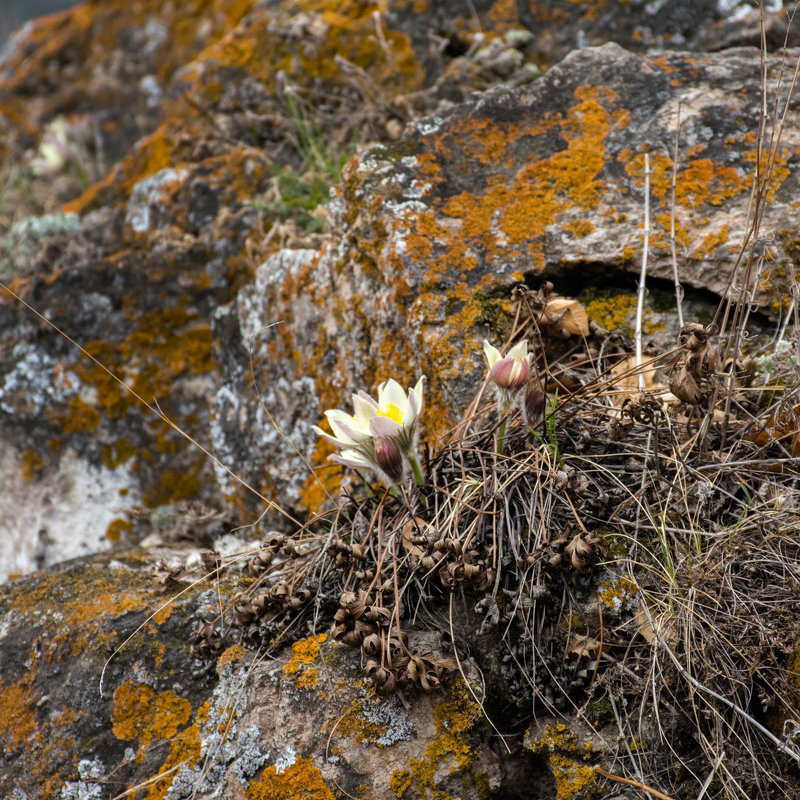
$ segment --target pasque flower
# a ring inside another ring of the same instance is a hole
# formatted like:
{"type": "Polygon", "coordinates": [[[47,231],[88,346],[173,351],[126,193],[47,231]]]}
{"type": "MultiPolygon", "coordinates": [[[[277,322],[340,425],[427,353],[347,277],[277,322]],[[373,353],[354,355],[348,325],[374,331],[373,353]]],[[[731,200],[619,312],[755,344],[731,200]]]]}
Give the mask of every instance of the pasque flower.
{"type": "Polygon", "coordinates": [[[397,381],[391,379],[379,385],[377,401],[362,390],[352,396],[354,411],[353,416],[335,408],[325,412],[334,435],[329,435],[314,425],[315,432],[341,449],[341,453],[329,458],[350,467],[375,469],[386,483],[395,484],[402,478],[402,467],[404,458],[411,466],[418,484],[422,483],[423,479],[416,452],[418,429],[418,420],[423,404],[423,377],[406,393],[397,381]]]}
{"type": "Polygon", "coordinates": [[[511,410],[516,393],[526,384],[530,373],[530,363],[527,350],[527,339],[513,346],[505,357],[485,339],[484,345],[484,351],[488,364],[491,377],[497,388],[501,413],[505,415],[511,410]]]}

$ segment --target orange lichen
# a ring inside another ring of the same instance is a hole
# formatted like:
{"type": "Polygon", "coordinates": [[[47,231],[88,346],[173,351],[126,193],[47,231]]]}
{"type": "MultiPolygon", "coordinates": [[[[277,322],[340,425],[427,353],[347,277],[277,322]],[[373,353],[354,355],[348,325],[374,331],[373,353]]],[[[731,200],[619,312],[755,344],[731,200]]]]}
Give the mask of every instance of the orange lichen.
{"type": "Polygon", "coordinates": [[[36,698],[27,680],[23,680],[7,687],[0,679],[0,716],[4,721],[0,738],[5,750],[16,748],[29,740],[36,729],[36,698]]]}
{"type": "Polygon", "coordinates": [[[464,192],[447,199],[442,208],[443,214],[461,221],[455,236],[450,233],[451,244],[449,261],[456,263],[463,257],[470,240],[476,240],[491,253],[501,251],[506,244],[526,245],[535,266],[544,266],[544,257],[540,239],[559,214],[567,208],[593,209],[598,204],[605,186],[597,177],[606,162],[604,140],[613,127],[627,125],[625,116],[609,112],[605,106],[617,98],[609,88],[585,86],[574,90],[577,104],[568,109],[564,117],[558,119],[546,118],[523,132],[533,136],[555,127],[567,143],[566,148],[547,157],[524,164],[510,179],[500,175],[490,176],[485,192],[475,194],[464,192]]]}
{"type": "Polygon", "coordinates": [[[292,646],[292,657],[283,667],[284,676],[293,676],[296,688],[316,689],[318,678],[318,671],[314,663],[320,655],[320,647],[327,639],[327,634],[311,635],[306,639],[296,642],[292,646]]]}
{"type": "Polygon", "coordinates": [[[143,758],[145,750],[153,739],[172,739],[178,733],[178,729],[187,724],[191,716],[192,709],[190,701],[179,697],[171,690],[165,690],[159,694],[149,686],[128,680],[114,691],[114,708],[112,716],[113,732],[117,738],[125,741],[138,740],[139,746],[138,761],[143,758]]]}
{"type": "Polygon", "coordinates": [[[591,234],[595,229],[594,223],[587,219],[583,219],[579,220],[572,220],[563,224],[562,228],[577,237],[583,237],[591,234]]]}
{"type": "Polygon", "coordinates": [[[727,244],[730,237],[730,233],[728,224],[724,224],[717,232],[711,232],[706,235],[701,243],[696,249],[694,253],[694,258],[701,258],[713,256],[719,246],[727,244]]]}
{"type": "Polygon", "coordinates": [[[23,477],[28,481],[37,480],[41,475],[46,464],[40,454],[33,450],[27,449],[21,453],[21,466],[23,477]]]}
{"type": "Polygon", "coordinates": [[[312,760],[299,757],[293,764],[279,772],[276,766],[270,766],[265,769],[259,779],[251,783],[246,792],[247,800],[335,800],[335,796],[323,779],[321,771],[314,765],[312,760]]]}
{"type": "MultiPolygon", "coordinates": [[[[736,196],[749,189],[747,178],[736,168],[715,163],[709,158],[689,160],[685,165],[680,164],[676,177],[675,199],[676,205],[698,212],[704,205],[721,206],[726,199],[736,196]]],[[[666,204],[671,199],[673,162],[668,156],[658,153],[649,153],[651,195],[666,204]]],[[[634,179],[635,186],[644,186],[644,153],[633,155],[628,149],[619,154],[619,159],[625,163],[626,172],[634,179]]]]}
{"type": "Polygon", "coordinates": [[[244,647],[240,645],[232,645],[222,652],[222,653],[217,660],[216,667],[218,673],[221,673],[226,666],[239,662],[244,658],[246,651],[244,647]]]}
{"type": "Polygon", "coordinates": [[[131,531],[133,527],[132,523],[128,520],[120,518],[116,518],[109,523],[106,529],[105,535],[108,540],[113,543],[118,543],[123,537],[123,536],[131,531]]]}

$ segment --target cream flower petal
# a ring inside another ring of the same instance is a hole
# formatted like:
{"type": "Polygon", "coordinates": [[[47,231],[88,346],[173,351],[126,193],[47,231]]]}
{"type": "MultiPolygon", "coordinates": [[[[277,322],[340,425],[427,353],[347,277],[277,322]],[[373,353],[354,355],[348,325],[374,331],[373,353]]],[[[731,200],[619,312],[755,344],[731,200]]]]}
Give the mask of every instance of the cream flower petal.
{"type": "Polygon", "coordinates": [[[410,410],[415,421],[418,418],[422,410],[423,404],[423,386],[424,376],[421,376],[414,388],[409,390],[408,398],[410,410]]]}
{"type": "Polygon", "coordinates": [[[368,422],[377,412],[377,403],[370,397],[365,398],[358,395],[353,395],[353,399],[354,413],[355,417],[361,421],[368,422]]]}
{"type": "Polygon", "coordinates": [[[484,351],[490,370],[498,360],[502,357],[500,352],[486,340],[484,340],[484,351]]]}
{"type": "Polygon", "coordinates": [[[342,447],[345,443],[331,435],[325,432],[317,426],[312,426],[312,428],[317,435],[329,441],[338,447],[342,447]]]}
{"type": "Polygon", "coordinates": [[[377,409],[379,404],[368,394],[361,389],[357,394],[352,396],[355,402],[355,397],[358,397],[365,401],[374,408],[377,409]]]}
{"type": "Polygon", "coordinates": [[[403,412],[407,411],[408,407],[408,399],[406,393],[398,382],[393,379],[389,379],[379,387],[378,394],[378,403],[380,407],[390,404],[395,406],[403,412]]]}
{"type": "Polygon", "coordinates": [[[368,427],[368,423],[362,423],[358,420],[337,409],[333,409],[325,412],[327,418],[336,438],[340,441],[341,445],[353,445],[362,442],[370,437],[368,427]]]}
{"type": "Polygon", "coordinates": [[[527,340],[523,340],[511,348],[506,356],[517,360],[522,360],[527,358],[527,340]]]}
{"type": "Polygon", "coordinates": [[[352,449],[345,449],[339,454],[334,454],[329,456],[329,460],[334,461],[343,465],[356,468],[363,468],[374,469],[376,464],[359,451],[352,449]]]}

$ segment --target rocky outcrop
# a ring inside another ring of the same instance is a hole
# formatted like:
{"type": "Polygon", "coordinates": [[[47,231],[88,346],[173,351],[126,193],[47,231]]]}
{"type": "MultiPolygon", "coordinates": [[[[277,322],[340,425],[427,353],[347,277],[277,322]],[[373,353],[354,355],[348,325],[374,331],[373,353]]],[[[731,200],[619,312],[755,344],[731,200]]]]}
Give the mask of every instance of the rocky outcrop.
{"type": "MultiPolygon", "coordinates": [[[[279,431],[303,451],[313,447],[316,463],[329,451],[311,432],[308,399],[335,408],[350,389],[373,386],[390,374],[410,386],[420,374],[428,375],[426,420],[429,432],[447,430],[467,407],[484,376],[483,338],[502,329],[502,310],[515,283],[554,279],[561,291],[592,298],[587,289],[602,284],[627,287],[627,310],[641,265],[645,153],[650,157],[650,280],[672,292],[671,199],[672,149],[680,107],[681,135],[675,197],[675,236],[678,269],[684,286],[725,296],[747,224],[757,145],[751,121],[758,116],[759,81],[753,49],[701,56],[674,53],[647,59],[610,45],[574,53],[526,89],[493,89],[471,102],[418,122],[400,142],[369,148],[349,161],[331,204],[333,241],[319,253],[297,251],[271,257],[258,268],[256,288],[243,290],[236,305],[217,311],[218,339],[226,348],[219,362],[228,391],[218,395],[219,443],[242,475],[272,474],[285,498],[315,497],[319,489],[313,478],[285,479],[296,455],[279,431]],[[242,400],[257,386],[280,431],[272,427],[255,401],[243,415],[242,400]]],[[[760,281],[763,302],[789,306],[791,290],[791,262],[798,245],[798,224],[794,206],[798,187],[795,103],[775,155],[775,173],[762,230],[774,255],[760,281]]],[[[590,304],[590,314],[601,327],[612,327],[609,303],[590,304]]],[[[769,97],[780,94],[774,82],[769,97]]]]}
{"type": "MultiPolygon", "coordinates": [[[[681,107],[675,241],[684,284],[720,293],[744,228],[757,148],[759,68],[755,49],[704,55],[635,55],[614,45],[577,51],[536,82],[530,36],[551,19],[503,18],[498,8],[480,9],[483,38],[465,33],[474,22],[467,7],[436,12],[448,36],[431,48],[429,19],[400,7],[227,3],[201,20],[173,5],[160,17],[148,3],[133,3],[121,15],[84,6],[33,26],[6,54],[0,101],[11,181],[6,203],[55,213],[18,220],[5,237],[1,263],[14,292],[61,330],[61,334],[9,295],[2,296],[0,356],[6,541],[20,555],[12,572],[149,534],[161,509],[194,499],[240,523],[256,518],[266,499],[279,498],[293,516],[317,508],[339,475],[310,476],[303,458],[320,465],[328,453],[310,431],[324,409],[390,375],[406,380],[429,375],[427,430],[443,430],[460,414],[480,379],[480,341],[490,328],[501,333],[503,301],[514,281],[557,277],[561,291],[576,293],[591,284],[615,282],[629,293],[612,308],[595,304],[595,321],[605,328],[624,320],[640,252],[645,151],[651,158],[651,276],[670,279],[670,195],[672,144],[681,107]],[[345,167],[326,215],[315,210],[337,183],[356,130],[365,145],[345,167]],[[231,470],[227,472],[142,402],[153,404],[231,470]],[[88,535],[76,507],[93,521],[88,535]],[[468,101],[471,92],[504,83],[468,101]]],[[[776,258],[770,263],[769,303],[788,297],[788,265],[796,248],[795,106],[791,106],[777,151],[764,231],[776,258]]],[[[772,56],[768,65],[768,97],[780,100],[779,72],[788,57],[772,56]]],[[[589,31],[587,11],[568,3],[578,26],[589,31]]],[[[702,10],[680,16],[683,34],[702,10]]],[[[592,23],[601,36],[605,11],[592,23]]]]}
{"type": "MultiPolygon", "coordinates": [[[[433,452],[486,378],[481,340],[510,334],[513,287],[538,288],[547,278],[583,303],[595,333],[628,333],[641,257],[645,205],[650,215],[648,335],[664,348],[674,345],[673,243],[688,315],[707,323],[728,287],[747,223],[756,166],[771,169],[757,254],[767,265],[749,287],[761,313],[783,314],[796,295],[798,110],[786,87],[797,50],[766,57],[766,97],[784,123],[779,141],[768,127],[759,161],[760,55],[751,47],[708,53],[727,44],[754,44],[754,15],[728,19],[719,3],[649,3],[636,15],[628,3],[216,1],[200,16],[191,2],[134,2],[90,3],[30,26],[5,52],[0,69],[3,198],[0,272],[14,294],[0,298],[0,562],[15,573],[113,545],[119,553],[79,559],[0,588],[0,744],[3,792],[14,798],[113,798],[130,789],[147,798],[217,797],[590,798],[613,790],[599,779],[623,744],[633,766],[648,746],[651,772],[682,786],[663,726],[692,726],[696,687],[664,654],[680,629],[707,643],[698,620],[680,617],[699,577],[719,631],[734,600],[774,592],[726,684],[737,700],[704,701],[733,741],[760,734],[756,780],[795,775],[794,694],[777,699],[764,688],[795,686],[797,641],[780,609],[796,599],[795,554],[776,515],[753,523],[751,479],[730,473],[722,502],[709,503],[722,521],[682,551],[688,599],[656,614],[630,578],[593,563],[620,542],[610,522],[630,508],[625,493],[650,462],[620,459],[614,492],[594,491],[577,472],[536,467],[550,507],[559,505],[558,532],[529,552],[499,555],[489,531],[469,564],[458,564],[460,543],[391,534],[409,586],[421,582],[414,563],[448,548],[449,586],[430,570],[418,603],[451,615],[424,628],[398,609],[413,652],[461,659],[441,691],[378,698],[356,652],[335,641],[337,604],[364,576],[328,543],[334,529],[322,528],[330,581],[302,588],[317,625],[289,616],[257,641],[230,623],[233,592],[262,585],[238,572],[215,579],[164,567],[152,579],[153,552],[126,549],[132,541],[217,542],[224,531],[246,523],[248,541],[274,526],[296,531],[341,483],[341,470],[322,469],[331,448],[312,432],[324,411],[391,376],[409,385],[426,374],[423,437],[433,452]],[[653,705],[623,737],[617,700],[640,697],[656,663],[688,707],[653,705]],[[487,577],[500,564],[505,574],[502,592],[467,586],[453,612],[466,566],[487,577]],[[609,523],[609,529],[571,535],[577,508],[609,523]],[[733,577],[722,567],[741,557],[739,541],[763,550],[733,577]],[[510,634],[501,642],[485,621],[503,605],[510,634]],[[535,566],[546,576],[521,590],[508,576],[535,566]]],[[[772,416],[770,431],[739,439],[743,451],[794,446],[794,407],[772,416]]],[[[720,766],[686,747],[692,792],[720,766]]],[[[492,516],[501,493],[489,492],[453,512],[492,516]]],[[[576,463],[606,429],[593,419],[576,437],[576,463]]],[[[711,484],[703,476],[681,513],[699,515],[711,484]]],[[[765,19],[770,46],[782,44],[783,16],[765,19]]],[[[705,675],[727,668],[724,634],[705,675]]],[[[479,454],[468,485],[487,483],[479,454]]],[[[777,510],[785,495],[777,491],[762,500],[777,510]]]]}
{"type": "MultiPolygon", "coordinates": [[[[598,737],[580,738],[557,723],[531,732],[530,747],[500,754],[488,747],[489,729],[468,686],[460,677],[445,692],[415,697],[410,705],[397,697],[379,698],[363,675],[356,652],[329,639],[327,633],[305,633],[279,657],[264,657],[233,644],[211,661],[195,658],[189,646],[190,631],[199,617],[213,619],[241,579],[202,580],[202,568],[167,585],[152,578],[145,553],[131,552],[114,559],[104,556],[70,562],[48,572],[0,588],[0,711],[5,721],[0,736],[0,791],[3,797],[47,800],[54,797],[105,800],[136,788],[137,796],[157,799],[232,797],[263,798],[405,797],[528,798],[547,800],[575,795],[559,793],[559,787],[585,787],[596,779],[583,760],[598,737]]],[[[480,688],[480,680],[470,662],[464,662],[471,686],[480,688]]]]}

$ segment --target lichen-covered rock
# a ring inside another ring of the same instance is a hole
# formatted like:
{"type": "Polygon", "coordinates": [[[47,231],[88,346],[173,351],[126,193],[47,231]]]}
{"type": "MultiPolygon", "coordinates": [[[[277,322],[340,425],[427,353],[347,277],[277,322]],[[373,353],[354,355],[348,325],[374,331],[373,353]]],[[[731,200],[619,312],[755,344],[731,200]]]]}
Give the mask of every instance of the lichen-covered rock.
{"type": "MultiPolygon", "coordinates": [[[[192,0],[165,4],[137,0],[126,3],[87,3],[27,27],[3,54],[0,82],[4,200],[0,214],[0,272],[15,293],[61,332],[9,294],[0,296],[0,425],[5,485],[14,487],[2,521],[4,570],[19,572],[100,546],[135,541],[152,531],[152,513],[192,498],[248,524],[264,509],[264,498],[280,499],[294,516],[316,508],[340,476],[329,470],[310,477],[303,456],[320,465],[328,453],[310,431],[323,410],[391,375],[410,381],[428,374],[427,430],[442,431],[461,413],[477,384],[482,358],[475,346],[490,327],[501,332],[506,289],[519,277],[560,276],[562,291],[582,288],[590,263],[599,282],[634,269],[641,244],[643,153],[649,148],[652,163],[653,275],[667,276],[670,155],[678,104],[683,103],[676,239],[685,283],[720,291],[720,260],[739,239],[756,152],[759,65],[756,50],[710,55],[637,56],[615,47],[578,51],[535,83],[536,67],[562,48],[615,36],[633,47],[652,43],[628,24],[638,17],[626,10],[622,29],[614,31],[620,3],[519,4],[217,0],[200,13],[192,0]],[[74,549],[77,503],[95,524],[74,549]],[[187,441],[175,426],[218,455],[220,465],[187,441]],[[320,209],[339,179],[328,221],[320,209]],[[341,171],[356,142],[365,149],[341,171]]],[[[765,225],[776,238],[775,288],[785,294],[780,271],[796,248],[794,112],[791,108],[780,147],[765,225]]],[[[698,22],[722,19],[719,5],[679,3],[644,7],[641,25],[685,41],[698,22]]],[[[773,93],[781,60],[770,58],[769,85],[773,93]]]]}
{"type": "MultiPolygon", "coordinates": [[[[261,329],[246,349],[236,341],[234,323],[224,325],[226,356],[219,359],[227,387],[218,413],[231,421],[218,441],[243,475],[271,474],[287,499],[299,496],[312,506],[321,496],[319,477],[291,471],[292,446],[264,422],[256,402],[246,414],[231,412],[229,398],[243,398],[257,386],[280,429],[290,434],[291,443],[320,462],[330,448],[310,432],[316,398],[321,409],[339,406],[350,391],[373,386],[390,375],[411,385],[421,373],[428,375],[426,419],[430,438],[450,428],[469,403],[484,377],[483,337],[500,331],[513,284],[553,278],[562,290],[578,293],[604,282],[622,281],[632,287],[641,266],[645,154],[650,154],[650,227],[648,281],[672,286],[671,205],[672,149],[680,106],[681,126],[675,197],[675,236],[678,268],[683,285],[725,295],[746,226],[758,147],[755,129],[760,94],[757,50],[746,49],[701,56],[675,52],[648,59],[608,45],[573,53],[526,89],[492,89],[474,100],[418,122],[402,141],[365,150],[348,162],[331,206],[334,240],[317,255],[272,256],[259,268],[256,298],[249,288],[238,300],[241,337],[261,329]]],[[[766,308],[789,307],[792,289],[792,264],[798,250],[797,101],[792,101],[774,161],[774,175],[766,199],[762,247],[771,247],[770,262],[755,288],[766,308]]],[[[620,324],[607,305],[587,303],[596,323],[608,328],[620,324]]],[[[768,97],[777,98],[782,58],[768,60],[768,97]]]]}
{"type": "MultiPolygon", "coordinates": [[[[190,574],[169,592],[151,579],[142,552],[130,552],[115,559],[105,556],[81,559],[4,586],[0,591],[0,784],[2,797],[109,799],[139,785],[137,796],[162,800],[222,797],[279,798],[456,798],[526,797],[547,800],[555,798],[555,780],[544,757],[524,750],[501,757],[488,747],[489,729],[471,692],[461,678],[444,691],[403,704],[398,697],[379,699],[362,674],[356,651],[328,640],[327,634],[304,635],[277,658],[263,659],[235,644],[209,663],[192,658],[188,634],[199,613],[211,619],[236,585],[236,577],[205,582],[190,574]]],[[[477,674],[469,680],[479,688],[477,674]]]]}

